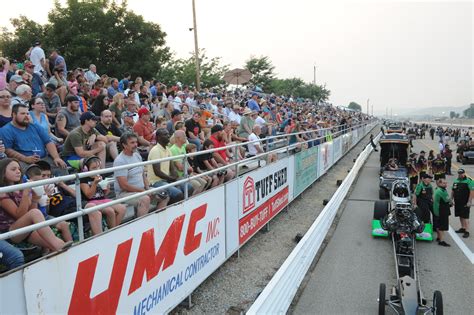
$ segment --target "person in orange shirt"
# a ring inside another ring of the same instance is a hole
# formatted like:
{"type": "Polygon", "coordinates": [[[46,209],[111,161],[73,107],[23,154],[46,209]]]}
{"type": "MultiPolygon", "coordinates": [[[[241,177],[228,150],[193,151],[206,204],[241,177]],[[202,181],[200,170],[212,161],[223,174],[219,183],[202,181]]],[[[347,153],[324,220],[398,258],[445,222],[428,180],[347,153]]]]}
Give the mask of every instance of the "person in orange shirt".
{"type": "Polygon", "coordinates": [[[213,117],[212,113],[208,110],[207,110],[205,105],[203,104],[200,105],[201,115],[199,119],[199,123],[201,128],[204,133],[204,137],[207,139],[210,133],[210,127],[208,124],[208,119],[213,118],[213,117]]]}

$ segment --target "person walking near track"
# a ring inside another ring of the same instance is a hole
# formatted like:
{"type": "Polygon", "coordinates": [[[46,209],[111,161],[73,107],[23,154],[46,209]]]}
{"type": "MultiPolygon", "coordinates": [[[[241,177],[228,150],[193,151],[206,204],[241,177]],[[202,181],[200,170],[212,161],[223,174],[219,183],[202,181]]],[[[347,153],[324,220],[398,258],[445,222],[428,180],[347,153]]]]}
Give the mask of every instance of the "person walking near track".
{"type": "Polygon", "coordinates": [[[444,150],[442,154],[443,156],[446,160],[446,165],[445,167],[446,171],[446,175],[452,175],[451,171],[452,151],[450,148],[449,144],[446,144],[444,150]]]}
{"type": "Polygon", "coordinates": [[[457,233],[462,233],[464,238],[469,238],[469,222],[470,208],[474,194],[474,181],[467,177],[464,169],[458,169],[458,177],[453,183],[451,196],[454,201],[455,211],[455,216],[460,218],[461,228],[455,231],[457,233]]]}
{"type": "Polygon", "coordinates": [[[419,207],[421,212],[421,220],[426,223],[430,222],[430,213],[432,212],[433,204],[433,189],[431,185],[431,181],[433,177],[426,173],[421,175],[421,182],[416,186],[415,193],[413,199],[413,204],[419,207]]]}
{"type": "Polygon", "coordinates": [[[451,245],[444,241],[444,232],[449,230],[449,221],[450,209],[452,202],[446,189],[447,185],[447,179],[441,178],[436,181],[437,187],[434,192],[433,203],[433,228],[437,233],[437,241],[440,246],[448,247],[451,245]]]}

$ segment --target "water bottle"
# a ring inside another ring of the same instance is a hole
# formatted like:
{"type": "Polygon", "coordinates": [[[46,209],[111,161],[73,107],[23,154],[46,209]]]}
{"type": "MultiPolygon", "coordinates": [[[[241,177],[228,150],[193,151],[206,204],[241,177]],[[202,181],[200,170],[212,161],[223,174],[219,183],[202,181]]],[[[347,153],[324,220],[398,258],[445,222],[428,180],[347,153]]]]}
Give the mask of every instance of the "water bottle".
{"type": "MultiPolygon", "coordinates": [[[[0,153],[0,159],[3,159],[7,157],[5,153],[3,152],[4,153],[0,153]]],[[[3,140],[0,139],[0,145],[3,145],[3,140]]]]}

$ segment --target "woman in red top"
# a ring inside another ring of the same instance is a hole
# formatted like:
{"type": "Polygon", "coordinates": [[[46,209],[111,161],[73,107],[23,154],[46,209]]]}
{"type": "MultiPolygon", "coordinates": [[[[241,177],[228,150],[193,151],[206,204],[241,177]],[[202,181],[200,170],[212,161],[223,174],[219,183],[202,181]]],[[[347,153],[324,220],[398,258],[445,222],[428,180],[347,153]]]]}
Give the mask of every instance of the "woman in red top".
{"type": "MultiPolygon", "coordinates": [[[[37,223],[45,221],[43,214],[37,207],[40,196],[35,195],[29,188],[24,190],[0,194],[0,233],[10,231],[37,223]]],[[[56,237],[50,227],[47,226],[29,233],[18,235],[9,240],[13,243],[19,243],[25,240],[33,244],[55,251],[68,247],[73,243],[71,242],[65,243],[64,241],[56,237]]],[[[22,175],[18,160],[8,158],[0,161],[0,187],[15,185],[21,183],[22,175]]]]}

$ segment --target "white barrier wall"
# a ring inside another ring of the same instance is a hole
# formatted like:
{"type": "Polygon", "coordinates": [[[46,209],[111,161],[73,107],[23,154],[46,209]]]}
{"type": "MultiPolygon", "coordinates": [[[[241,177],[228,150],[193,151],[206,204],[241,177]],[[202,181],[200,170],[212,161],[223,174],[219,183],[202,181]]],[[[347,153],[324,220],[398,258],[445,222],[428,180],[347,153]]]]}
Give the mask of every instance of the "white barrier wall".
{"type": "Polygon", "coordinates": [[[206,192],[165,210],[134,221],[75,246],[65,252],[33,264],[7,276],[0,276],[0,314],[46,313],[69,314],[106,314],[125,313],[129,314],[168,313],[190,294],[210,275],[297,196],[326,171],[371,129],[362,127],[360,133],[353,131],[334,140],[284,158],[274,163],[245,174],[222,186],[206,192]],[[304,182],[298,182],[303,173],[305,177],[304,182]]]}

